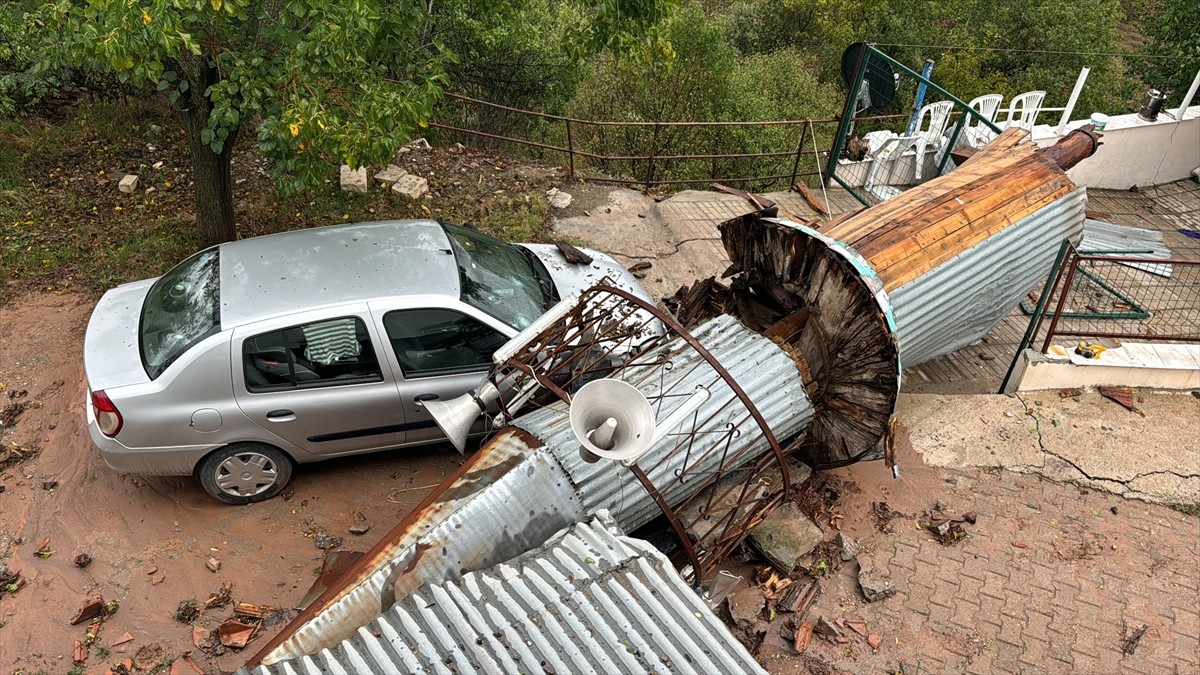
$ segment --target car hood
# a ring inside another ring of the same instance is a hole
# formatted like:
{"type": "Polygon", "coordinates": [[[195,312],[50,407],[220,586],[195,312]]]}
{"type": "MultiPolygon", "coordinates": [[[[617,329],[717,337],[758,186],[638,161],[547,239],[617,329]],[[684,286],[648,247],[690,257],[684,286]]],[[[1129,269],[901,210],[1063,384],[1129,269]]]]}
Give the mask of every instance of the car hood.
{"type": "Polygon", "coordinates": [[[573,293],[585,290],[600,283],[607,277],[609,283],[616,287],[630,292],[654,304],[655,302],[632,274],[614,259],[603,253],[590,249],[579,249],[594,260],[589,265],[569,263],[555,245],[543,244],[527,244],[523,243],[518,245],[534,253],[546,267],[554,283],[561,299],[573,293]]]}
{"type": "Polygon", "coordinates": [[[148,382],[149,378],[142,363],[139,349],[138,332],[141,311],[145,297],[156,279],[148,279],[119,286],[105,293],[94,309],[88,323],[84,343],[85,376],[89,387],[92,391],[148,382]]]}

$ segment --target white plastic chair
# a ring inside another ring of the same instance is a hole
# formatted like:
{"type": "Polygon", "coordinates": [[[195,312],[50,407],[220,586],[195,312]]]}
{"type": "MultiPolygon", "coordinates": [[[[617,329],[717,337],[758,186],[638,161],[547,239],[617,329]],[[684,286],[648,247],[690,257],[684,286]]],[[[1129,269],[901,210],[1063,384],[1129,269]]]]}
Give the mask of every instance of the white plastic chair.
{"type": "MultiPolygon", "coordinates": [[[[967,144],[972,147],[981,148],[994,138],[995,133],[979,119],[973,116],[969,116],[964,129],[967,144]]],[[[977,112],[981,118],[994,123],[1000,105],[1003,99],[1003,95],[995,94],[990,94],[977,97],[968,103],[969,107],[977,112]]]]}
{"type": "Polygon", "coordinates": [[[869,193],[879,201],[885,201],[900,194],[902,190],[898,187],[878,182],[878,175],[881,165],[887,164],[894,169],[900,161],[902,155],[916,144],[919,137],[911,134],[911,136],[898,136],[888,139],[875,155],[865,181],[864,186],[869,193]]]}
{"type": "Polygon", "coordinates": [[[1008,116],[1003,128],[1008,128],[1016,126],[1031,132],[1045,97],[1046,91],[1029,91],[1015,97],[1011,100],[1008,112],[1008,116]]]}
{"type": "Polygon", "coordinates": [[[920,182],[924,165],[927,148],[931,146],[936,150],[941,148],[945,143],[944,137],[953,105],[952,101],[940,101],[923,106],[920,111],[917,124],[915,145],[916,151],[915,181],[920,182]],[[925,124],[928,117],[928,125],[925,124]]]}

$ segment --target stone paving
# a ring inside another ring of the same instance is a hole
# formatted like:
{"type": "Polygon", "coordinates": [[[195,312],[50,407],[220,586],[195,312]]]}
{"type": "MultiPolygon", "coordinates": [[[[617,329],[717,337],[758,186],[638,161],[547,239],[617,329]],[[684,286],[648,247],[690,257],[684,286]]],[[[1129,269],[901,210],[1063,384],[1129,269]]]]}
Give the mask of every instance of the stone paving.
{"type": "MultiPolygon", "coordinates": [[[[974,510],[978,522],[964,525],[967,537],[946,547],[915,526],[916,512],[891,521],[890,530],[865,537],[860,557],[888,577],[896,595],[875,603],[865,603],[856,583],[857,562],[847,563],[826,586],[824,593],[804,619],[861,619],[884,640],[876,651],[850,630],[851,642],[842,645],[816,636],[807,654],[846,672],[961,673],[1200,673],[1200,519],[1167,508],[1006,471],[941,472],[942,486],[926,493],[930,509],[935,501],[960,514],[974,510]],[[1124,637],[1144,624],[1148,627],[1131,655],[1123,652],[1124,637]]],[[[786,646],[765,661],[771,672],[804,672],[805,661],[786,646]]],[[[857,466],[833,473],[853,481],[857,466]]],[[[846,514],[846,523],[857,517],[871,522],[870,514],[846,514]]]]}

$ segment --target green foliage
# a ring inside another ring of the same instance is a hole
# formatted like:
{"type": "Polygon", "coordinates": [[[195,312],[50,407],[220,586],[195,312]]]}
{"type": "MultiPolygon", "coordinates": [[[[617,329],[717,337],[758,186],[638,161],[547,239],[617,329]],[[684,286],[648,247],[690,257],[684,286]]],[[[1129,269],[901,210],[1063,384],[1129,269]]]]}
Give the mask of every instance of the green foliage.
{"type": "Polygon", "coordinates": [[[35,64],[48,35],[32,10],[36,4],[27,0],[0,4],[0,118],[11,116],[19,110],[34,106],[47,97],[55,94],[71,81],[73,74],[70,69],[36,70],[35,64]]]}
{"type": "MultiPolygon", "coordinates": [[[[830,117],[840,105],[837,89],[817,82],[812,62],[798,50],[786,49],[740,57],[723,22],[711,21],[699,4],[685,5],[661,26],[662,34],[671,42],[675,58],[669,61],[620,60],[610,57],[601,59],[582,81],[570,105],[571,116],[585,119],[651,122],[694,121],[752,121],[830,117]]],[[[649,155],[722,154],[795,151],[800,126],[677,127],[648,125],[640,128],[588,126],[576,132],[575,144],[598,154],[641,156],[649,155]]],[[[793,157],[744,159],[665,160],[652,167],[645,162],[600,164],[600,169],[638,179],[716,179],[741,176],[790,174],[793,157]]]]}
{"type": "MultiPolygon", "coordinates": [[[[1161,13],[1155,19],[1146,23],[1150,39],[1146,51],[1159,58],[1144,60],[1140,69],[1147,83],[1168,93],[1168,108],[1180,105],[1200,66],[1200,3],[1195,0],[1163,0],[1161,13]]],[[[1193,99],[1193,104],[1200,103],[1193,99]]]]}

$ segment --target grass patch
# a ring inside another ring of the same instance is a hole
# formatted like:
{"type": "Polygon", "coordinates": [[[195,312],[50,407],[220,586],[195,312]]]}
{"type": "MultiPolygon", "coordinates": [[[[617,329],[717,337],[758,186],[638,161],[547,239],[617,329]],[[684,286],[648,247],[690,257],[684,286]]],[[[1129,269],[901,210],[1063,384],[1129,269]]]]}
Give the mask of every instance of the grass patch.
{"type": "MultiPolygon", "coordinates": [[[[150,101],[80,103],[60,122],[37,117],[0,121],[0,306],[25,292],[80,290],[94,294],[128,281],[158,276],[198,249],[189,148],[177,120],[169,109],[150,101]],[[116,185],[126,173],[139,175],[139,188],[132,194],[120,193],[116,185]]],[[[519,171],[522,161],[460,148],[416,151],[401,156],[408,170],[428,178],[431,197],[415,203],[379,185],[365,196],[339,190],[337,168],[332,165],[325,185],[288,197],[280,195],[246,133],[233,160],[235,216],[240,238],[346,222],[427,217],[456,224],[473,223],[479,229],[510,241],[548,241],[550,209],[543,192],[556,181],[543,173],[519,171]]]]}

